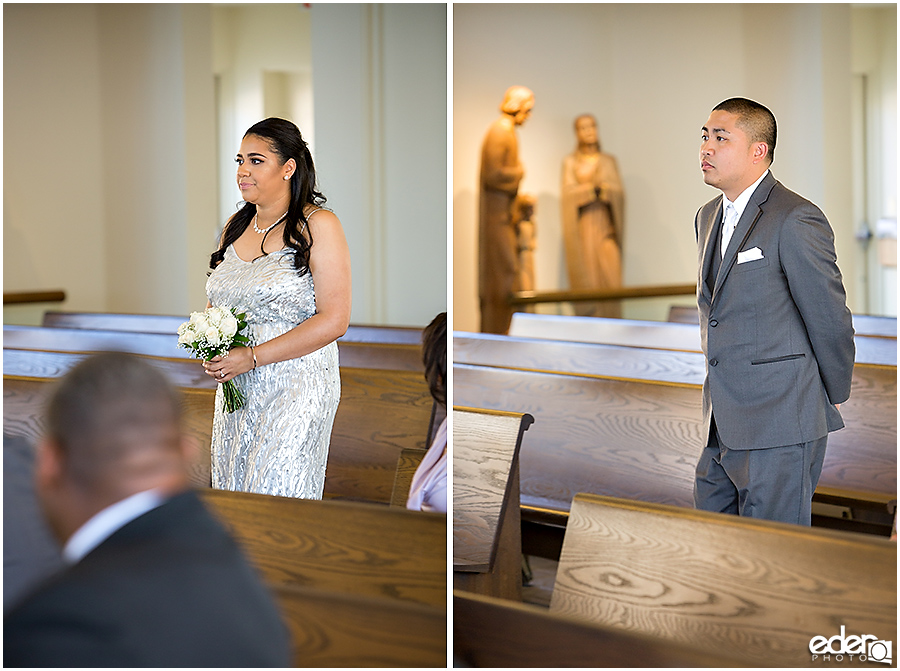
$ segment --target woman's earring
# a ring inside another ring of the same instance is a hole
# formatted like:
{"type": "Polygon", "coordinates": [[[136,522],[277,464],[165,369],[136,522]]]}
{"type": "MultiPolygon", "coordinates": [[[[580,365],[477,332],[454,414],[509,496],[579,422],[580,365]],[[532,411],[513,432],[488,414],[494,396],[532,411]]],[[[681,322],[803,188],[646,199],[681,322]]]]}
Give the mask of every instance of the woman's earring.
{"type": "Polygon", "coordinates": [[[285,175],[284,178],[284,180],[288,180],[290,179],[291,175],[285,175]]]}

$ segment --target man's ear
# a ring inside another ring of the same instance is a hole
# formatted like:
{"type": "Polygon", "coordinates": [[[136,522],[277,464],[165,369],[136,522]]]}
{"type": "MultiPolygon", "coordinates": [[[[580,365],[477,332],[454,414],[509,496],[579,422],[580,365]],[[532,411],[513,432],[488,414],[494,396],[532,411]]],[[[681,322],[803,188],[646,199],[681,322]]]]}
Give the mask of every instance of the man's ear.
{"type": "Polygon", "coordinates": [[[63,477],[63,461],[62,450],[56,441],[45,437],[37,444],[34,476],[36,489],[39,493],[43,491],[51,491],[59,486],[63,477]]]}
{"type": "Polygon", "coordinates": [[[179,455],[186,467],[199,461],[200,457],[200,448],[199,441],[194,437],[190,436],[183,432],[179,437],[178,446],[179,455]]]}
{"type": "Polygon", "coordinates": [[[753,144],[753,163],[757,163],[760,161],[766,160],[769,152],[769,149],[767,144],[763,142],[757,142],[753,144]]]}

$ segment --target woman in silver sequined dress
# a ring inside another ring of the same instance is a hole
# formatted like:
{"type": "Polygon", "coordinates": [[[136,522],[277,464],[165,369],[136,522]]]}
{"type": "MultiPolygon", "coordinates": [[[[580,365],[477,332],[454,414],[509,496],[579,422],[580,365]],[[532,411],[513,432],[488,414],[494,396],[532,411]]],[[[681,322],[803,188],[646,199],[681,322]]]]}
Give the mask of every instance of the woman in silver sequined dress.
{"type": "Polygon", "coordinates": [[[340,396],[340,380],[336,339],[346,331],[350,317],[351,291],[349,250],[339,219],[324,207],[325,198],[316,189],[316,177],[311,155],[295,124],[271,117],[252,126],[244,136],[237,157],[237,181],[245,204],[229,219],[223,231],[220,246],[211,256],[207,293],[210,305],[234,308],[246,313],[251,346],[234,348],[226,355],[204,363],[207,373],[221,383],[234,379],[246,398],[245,406],[230,414],[224,411],[222,388],[217,390],[211,449],[212,487],[312,499],[322,498],[331,431],[340,396]]]}

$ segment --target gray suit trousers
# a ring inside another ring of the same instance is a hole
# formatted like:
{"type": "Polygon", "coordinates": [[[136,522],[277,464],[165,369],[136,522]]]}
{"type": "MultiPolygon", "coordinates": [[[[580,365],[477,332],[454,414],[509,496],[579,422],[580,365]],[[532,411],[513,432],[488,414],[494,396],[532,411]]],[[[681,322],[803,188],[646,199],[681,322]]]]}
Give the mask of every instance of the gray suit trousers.
{"type": "Polygon", "coordinates": [[[704,448],[697,465],[694,486],[694,507],[704,510],[810,526],[811,522],[811,500],[821,473],[826,449],[827,436],[802,444],[761,449],[732,450],[723,444],[713,426],[708,445],[704,448]]]}

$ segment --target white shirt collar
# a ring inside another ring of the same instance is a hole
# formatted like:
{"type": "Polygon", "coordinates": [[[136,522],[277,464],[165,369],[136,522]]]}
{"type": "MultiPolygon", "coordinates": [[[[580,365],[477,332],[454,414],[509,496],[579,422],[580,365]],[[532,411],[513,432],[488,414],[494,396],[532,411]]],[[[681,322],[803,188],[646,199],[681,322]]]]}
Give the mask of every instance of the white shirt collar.
{"type": "Polygon", "coordinates": [[[100,511],[79,528],[68,540],[62,552],[63,560],[69,564],[75,564],[115,532],[133,520],[160,505],[166,499],[159,490],[147,490],[128,497],[100,511]]]}
{"type": "Polygon", "coordinates": [[[770,171],[768,168],[757,180],[738,195],[733,203],[723,194],[723,212],[730,203],[735,209],[737,217],[736,222],[740,219],[747,204],[758,186],[770,171]]]}

